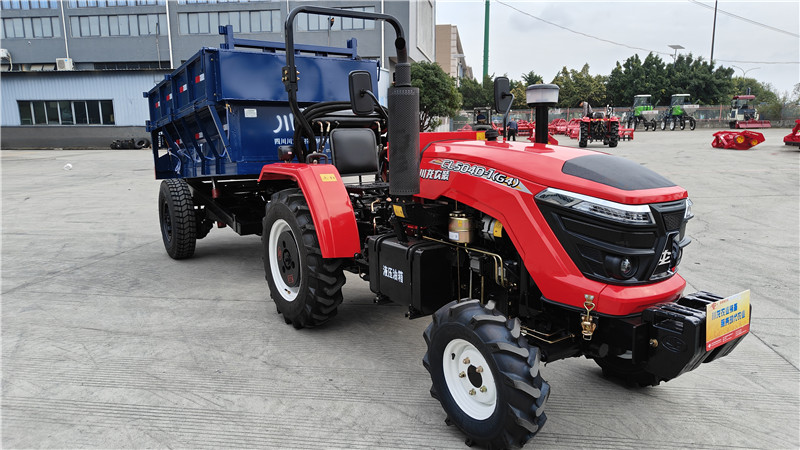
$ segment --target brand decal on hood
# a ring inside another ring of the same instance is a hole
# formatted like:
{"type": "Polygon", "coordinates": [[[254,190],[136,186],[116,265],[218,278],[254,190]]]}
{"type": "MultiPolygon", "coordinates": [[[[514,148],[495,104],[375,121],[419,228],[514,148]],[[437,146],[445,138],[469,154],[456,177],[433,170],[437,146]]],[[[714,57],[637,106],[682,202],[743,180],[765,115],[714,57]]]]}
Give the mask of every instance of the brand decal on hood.
{"type": "Polygon", "coordinates": [[[437,169],[420,169],[420,178],[424,179],[439,180],[450,180],[451,173],[457,173],[469,175],[479,178],[485,179],[504,186],[527,193],[530,193],[520,179],[506,174],[494,168],[447,159],[442,160],[436,159],[430,163],[441,166],[441,170],[437,169]]]}

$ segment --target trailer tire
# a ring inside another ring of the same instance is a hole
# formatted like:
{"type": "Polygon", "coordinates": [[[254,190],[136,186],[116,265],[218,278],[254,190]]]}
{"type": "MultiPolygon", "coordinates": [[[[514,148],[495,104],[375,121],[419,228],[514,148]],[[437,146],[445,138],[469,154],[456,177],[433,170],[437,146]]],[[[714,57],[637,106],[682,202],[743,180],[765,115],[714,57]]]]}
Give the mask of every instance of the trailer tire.
{"type": "Polygon", "coordinates": [[[274,194],[267,205],[263,225],[262,240],[264,252],[263,256],[265,275],[271,295],[279,312],[284,315],[284,320],[291,323],[295,328],[312,327],[323,324],[336,315],[338,305],[343,301],[341,289],[345,282],[341,259],[326,259],[322,257],[320,246],[308,205],[300,189],[284,189],[274,194]]]}
{"type": "Polygon", "coordinates": [[[543,380],[539,371],[540,357],[538,348],[530,346],[526,338],[521,336],[519,319],[509,319],[496,310],[491,300],[484,308],[477,300],[452,301],[434,313],[432,322],[423,333],[428,347],[422,362],[432,378],[431,395],[440,402],[447,415],[446,423],[456,425],[468,438],[467,442],[490,448],[506,448],[517,445],[522,446],[539,431],[547,419],[543,411],[550,392],[549,384],[543,380]]]}
{"type": "Polygon", "coordinates": [[[169,256],[174,259],[183,259],[191,257],[194,253],[196,244],[196,222],[192,194],[187,183],[184,179],[167,179],[162,181],[159,194],[159,216],[163,243],[169,256]]]}
{"type": "Polygon", "coordinates": [[[643,363],[634,364],[630,359],[610,355],[602,358],[595,358],[595,362],[601,367],[603,376],[608,378],[620,380],[630,386],[646,387],[653,386],[657,386],[660,382],[659,378],[655,375],[645,371],[643,363]]]}
{"type": "Polygon", "coordinates": [[[589,124],[586,122],[581,122],[579,129],[579,147],[587,147],[588,143],[589,128],[589,124]]]}

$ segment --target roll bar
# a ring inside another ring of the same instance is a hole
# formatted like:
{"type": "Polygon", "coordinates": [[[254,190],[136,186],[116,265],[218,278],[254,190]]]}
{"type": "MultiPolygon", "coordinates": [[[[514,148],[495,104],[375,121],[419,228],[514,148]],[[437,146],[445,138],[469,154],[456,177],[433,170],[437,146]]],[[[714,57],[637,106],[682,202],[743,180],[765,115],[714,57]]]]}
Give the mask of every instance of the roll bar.
{"type": "MultiPolygon", "coordinates": [[[[402,26],[396,18],[387,14],[345,10],[340,9],[314,6],[300,6],[292,10],[287,17],[284,25],[286,49],[286,65],[283,69],[282,79],[288,94],[288,99],[293,115],[299,122],[302,134],[309,139],[309,149],[311,153],[316,152],[316,143],[311,126],[301,113],[297,99],[298,81],[298,75],[295,62],[295,51],[293,26],[295,17],[300,13],[304,13],[373,20],[382,20],[388,22],[394,29],[396,34],[395,45],[397,54],[398,64],[408,65],[408,52],[402,26]]],[[[411,86],[410,71],[406,70],[396,71],[395,85],[401,87],[411,86]]],[[[302,155],[303,161],[306,155],[302,155]]]]}

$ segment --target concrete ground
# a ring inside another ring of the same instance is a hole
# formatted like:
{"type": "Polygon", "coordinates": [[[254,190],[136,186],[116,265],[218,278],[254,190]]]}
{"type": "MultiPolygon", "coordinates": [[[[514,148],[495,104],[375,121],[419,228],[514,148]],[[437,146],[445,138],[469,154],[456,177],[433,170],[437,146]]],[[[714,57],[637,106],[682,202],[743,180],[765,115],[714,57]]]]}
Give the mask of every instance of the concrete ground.
{"type": "MultiPolygon", "coordinates": [[[[195,258],[175,262],[166,255],[160,238],[156,205],[159,183],[153,179],[153,162],[149,151],[2,151],[2,448],[464,448],[464,436],[455,428],[445,426],[442,407],[429,394],[430,380],[421,363],[427,318],[409,321],[400,306],[374,304],[366,283],[350,276],[338,317],[325,327],[301,331],[285,325],[268,296],[257,236],[240,237],[228,229],[215,230],[198,244],[195,258]]],[[[639,132],[614,150],[594,143],[590,147],[630,158],[659,172],[690,191],[696,217],[688,225],[693,242],[687,249],[680,271],[692,287],[726,295],[752,289],[752,331],[731,355],[655,388],[630,388],[602,378],[598,366],[586,359],[560,360],[541,369],[553,390],[546,408],[548,423],[526,448],[798,448],[800,444],[799,235],[800,151],[782,144],[786,129],[764,130],[767,141],[749,152],[712,149],[710,130],[639,132]]],[[[565,145],[577,143],[559,135],[565,145]]]]}

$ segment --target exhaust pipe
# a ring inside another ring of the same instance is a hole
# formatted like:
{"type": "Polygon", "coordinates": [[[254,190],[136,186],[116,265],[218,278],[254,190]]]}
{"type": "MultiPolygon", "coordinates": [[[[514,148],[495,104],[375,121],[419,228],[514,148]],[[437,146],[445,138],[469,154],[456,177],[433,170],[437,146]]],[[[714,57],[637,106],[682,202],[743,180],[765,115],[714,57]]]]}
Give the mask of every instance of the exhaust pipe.
{"type": "MultiPolygon", "coordinates": [[[[388,106],[391,123],[388,130],[389,152],[389,158],[391,166],[389,191],[391,196],[409,196],[419,193],[420,189],[419,170],[420,163],[419,150],[419,88],[411,87],[410,64],[405,57],[395,66],[395,86],[388,88],[388,106]]],[[[405,43],[403,42],[403,49],[405,54],[405,43]]],[[[400,47],[396,44],[400,56],[400,47]]]]}
{"type": "Polygon", "coordinates": [[[554,105],[558,102],[559,86],[552,84],[538,84],[526,87],[526,102],[528,106],[536,108],[535,117],[535,143],[548,144],[548,126],[549,122],[548,115],[548,106],[554,105]]]}

